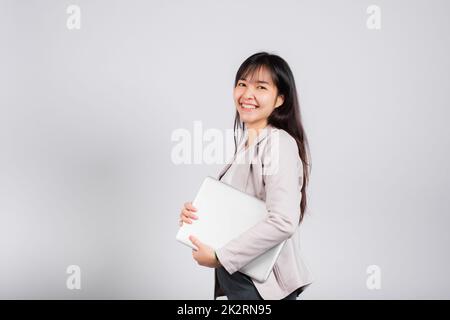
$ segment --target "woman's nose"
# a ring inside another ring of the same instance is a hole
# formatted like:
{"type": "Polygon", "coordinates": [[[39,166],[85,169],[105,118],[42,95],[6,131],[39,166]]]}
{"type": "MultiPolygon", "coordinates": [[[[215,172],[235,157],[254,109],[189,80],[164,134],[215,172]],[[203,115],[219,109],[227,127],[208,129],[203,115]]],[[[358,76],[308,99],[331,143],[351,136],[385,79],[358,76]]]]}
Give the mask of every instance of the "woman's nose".
{"type": "Polygon", "coordinates": [[[243,96],[247,101],[249,100],[253,100],[254,95],[253,91],[254,90],[249,87],[247,87],[243,95],[243,96]]]}

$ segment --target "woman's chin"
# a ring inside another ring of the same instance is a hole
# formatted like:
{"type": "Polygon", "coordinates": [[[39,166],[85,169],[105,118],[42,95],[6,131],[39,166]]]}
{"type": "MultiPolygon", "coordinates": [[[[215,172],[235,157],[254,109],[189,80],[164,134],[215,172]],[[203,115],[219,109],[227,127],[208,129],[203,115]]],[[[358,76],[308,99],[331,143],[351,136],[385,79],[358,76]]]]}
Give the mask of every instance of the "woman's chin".
{"type": "Polygon", "coordinates": [[[239,112],[240,118],[243,122],[252,122],[256,120],[258,120],[256,115],[248,112],[239,112]]]}
{"type": "Polygon", "coordinates": [[[257,119],[252,119],[254,118],[243,116],[245,117],[240,116],[242,117],[240,118],[243,123],[245,123],[246,127],[247,127],[251,124],[257,121],[255,120],[257,119]]]}

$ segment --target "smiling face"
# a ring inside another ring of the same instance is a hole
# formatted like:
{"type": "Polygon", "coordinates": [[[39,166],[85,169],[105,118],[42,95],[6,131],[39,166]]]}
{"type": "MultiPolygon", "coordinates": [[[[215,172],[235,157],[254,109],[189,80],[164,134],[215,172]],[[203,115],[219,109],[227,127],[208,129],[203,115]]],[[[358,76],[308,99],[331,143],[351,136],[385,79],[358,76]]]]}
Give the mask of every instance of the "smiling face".
{"type": "Polygon", "coordinates": [[[239,80],[234,89],[234,99],[236,108],[239,113],[241,119],[245,124],[247,128],[258,129],[264,128],[267,124],[267,120],[274,109],[282,105],[284,101],[284,97],[282,95],[278,95],[278,89],[272,80],[269,72],[265,67],[261,67],[253,73],[253,74],[239,80]]]}

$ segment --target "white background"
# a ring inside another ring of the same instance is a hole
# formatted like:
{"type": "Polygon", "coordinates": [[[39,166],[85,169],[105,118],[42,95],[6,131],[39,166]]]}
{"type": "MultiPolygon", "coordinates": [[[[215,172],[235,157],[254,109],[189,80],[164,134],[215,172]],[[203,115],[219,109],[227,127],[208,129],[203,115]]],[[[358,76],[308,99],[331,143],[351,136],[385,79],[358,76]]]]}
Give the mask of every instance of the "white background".
{"type": "Polygon", "coordinates": [[[312,169],[308,192],[309,210],[302,226],[301,247],[316,281],[300,297],[304,299],[385,299],[450,298],[449,220],[450,156],[449,101],[450,5],[449,1],[197,1],[12,1],[0,0],[0,298],[115,299],[213,299],[213,270],[197,266],[188,248],[175,241],[178,215],[184,202],[192,200],[205,175],[216,175],[223,165],[175,165],[171,159],[171,132],[182,127],[192,131],[194,121],[201,120],[204,129],[231,130],[234,117],[232,94],[234,76],[240,64],[253,53],[265,51],[281,55],[292,68],[299,93],[303,121],[311,149],[312,169]],[[66,267],[73,264],[81,267],[82,290],[66,289],[66,267]],[[81,8],[81,30],[68,30],[66,8],[73,3],[81,8]],[[368,30],[366,8],[374,3],[381,8],[381,30],[368,30]],[[381,290],[368,290],[366,267],[375,264],[381,268],[381,290]]]}

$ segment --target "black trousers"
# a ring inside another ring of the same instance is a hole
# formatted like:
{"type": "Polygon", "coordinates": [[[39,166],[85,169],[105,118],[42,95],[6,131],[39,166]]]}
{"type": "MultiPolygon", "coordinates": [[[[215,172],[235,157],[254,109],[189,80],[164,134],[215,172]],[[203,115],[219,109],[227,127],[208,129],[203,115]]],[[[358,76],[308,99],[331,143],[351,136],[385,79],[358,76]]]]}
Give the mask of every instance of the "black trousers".
{"type": "MultiPolygon", "coordinates": [[[[238,271],[230,275],[222,265],[221,267],[217,268],[217,275],[220,286],[229,300],[263,300],[252,281],[250,277],[238,271]]],[[[281,300],[296,300],[297,296],[302,290],[297,289],[293,292],[281,300]]]]}

